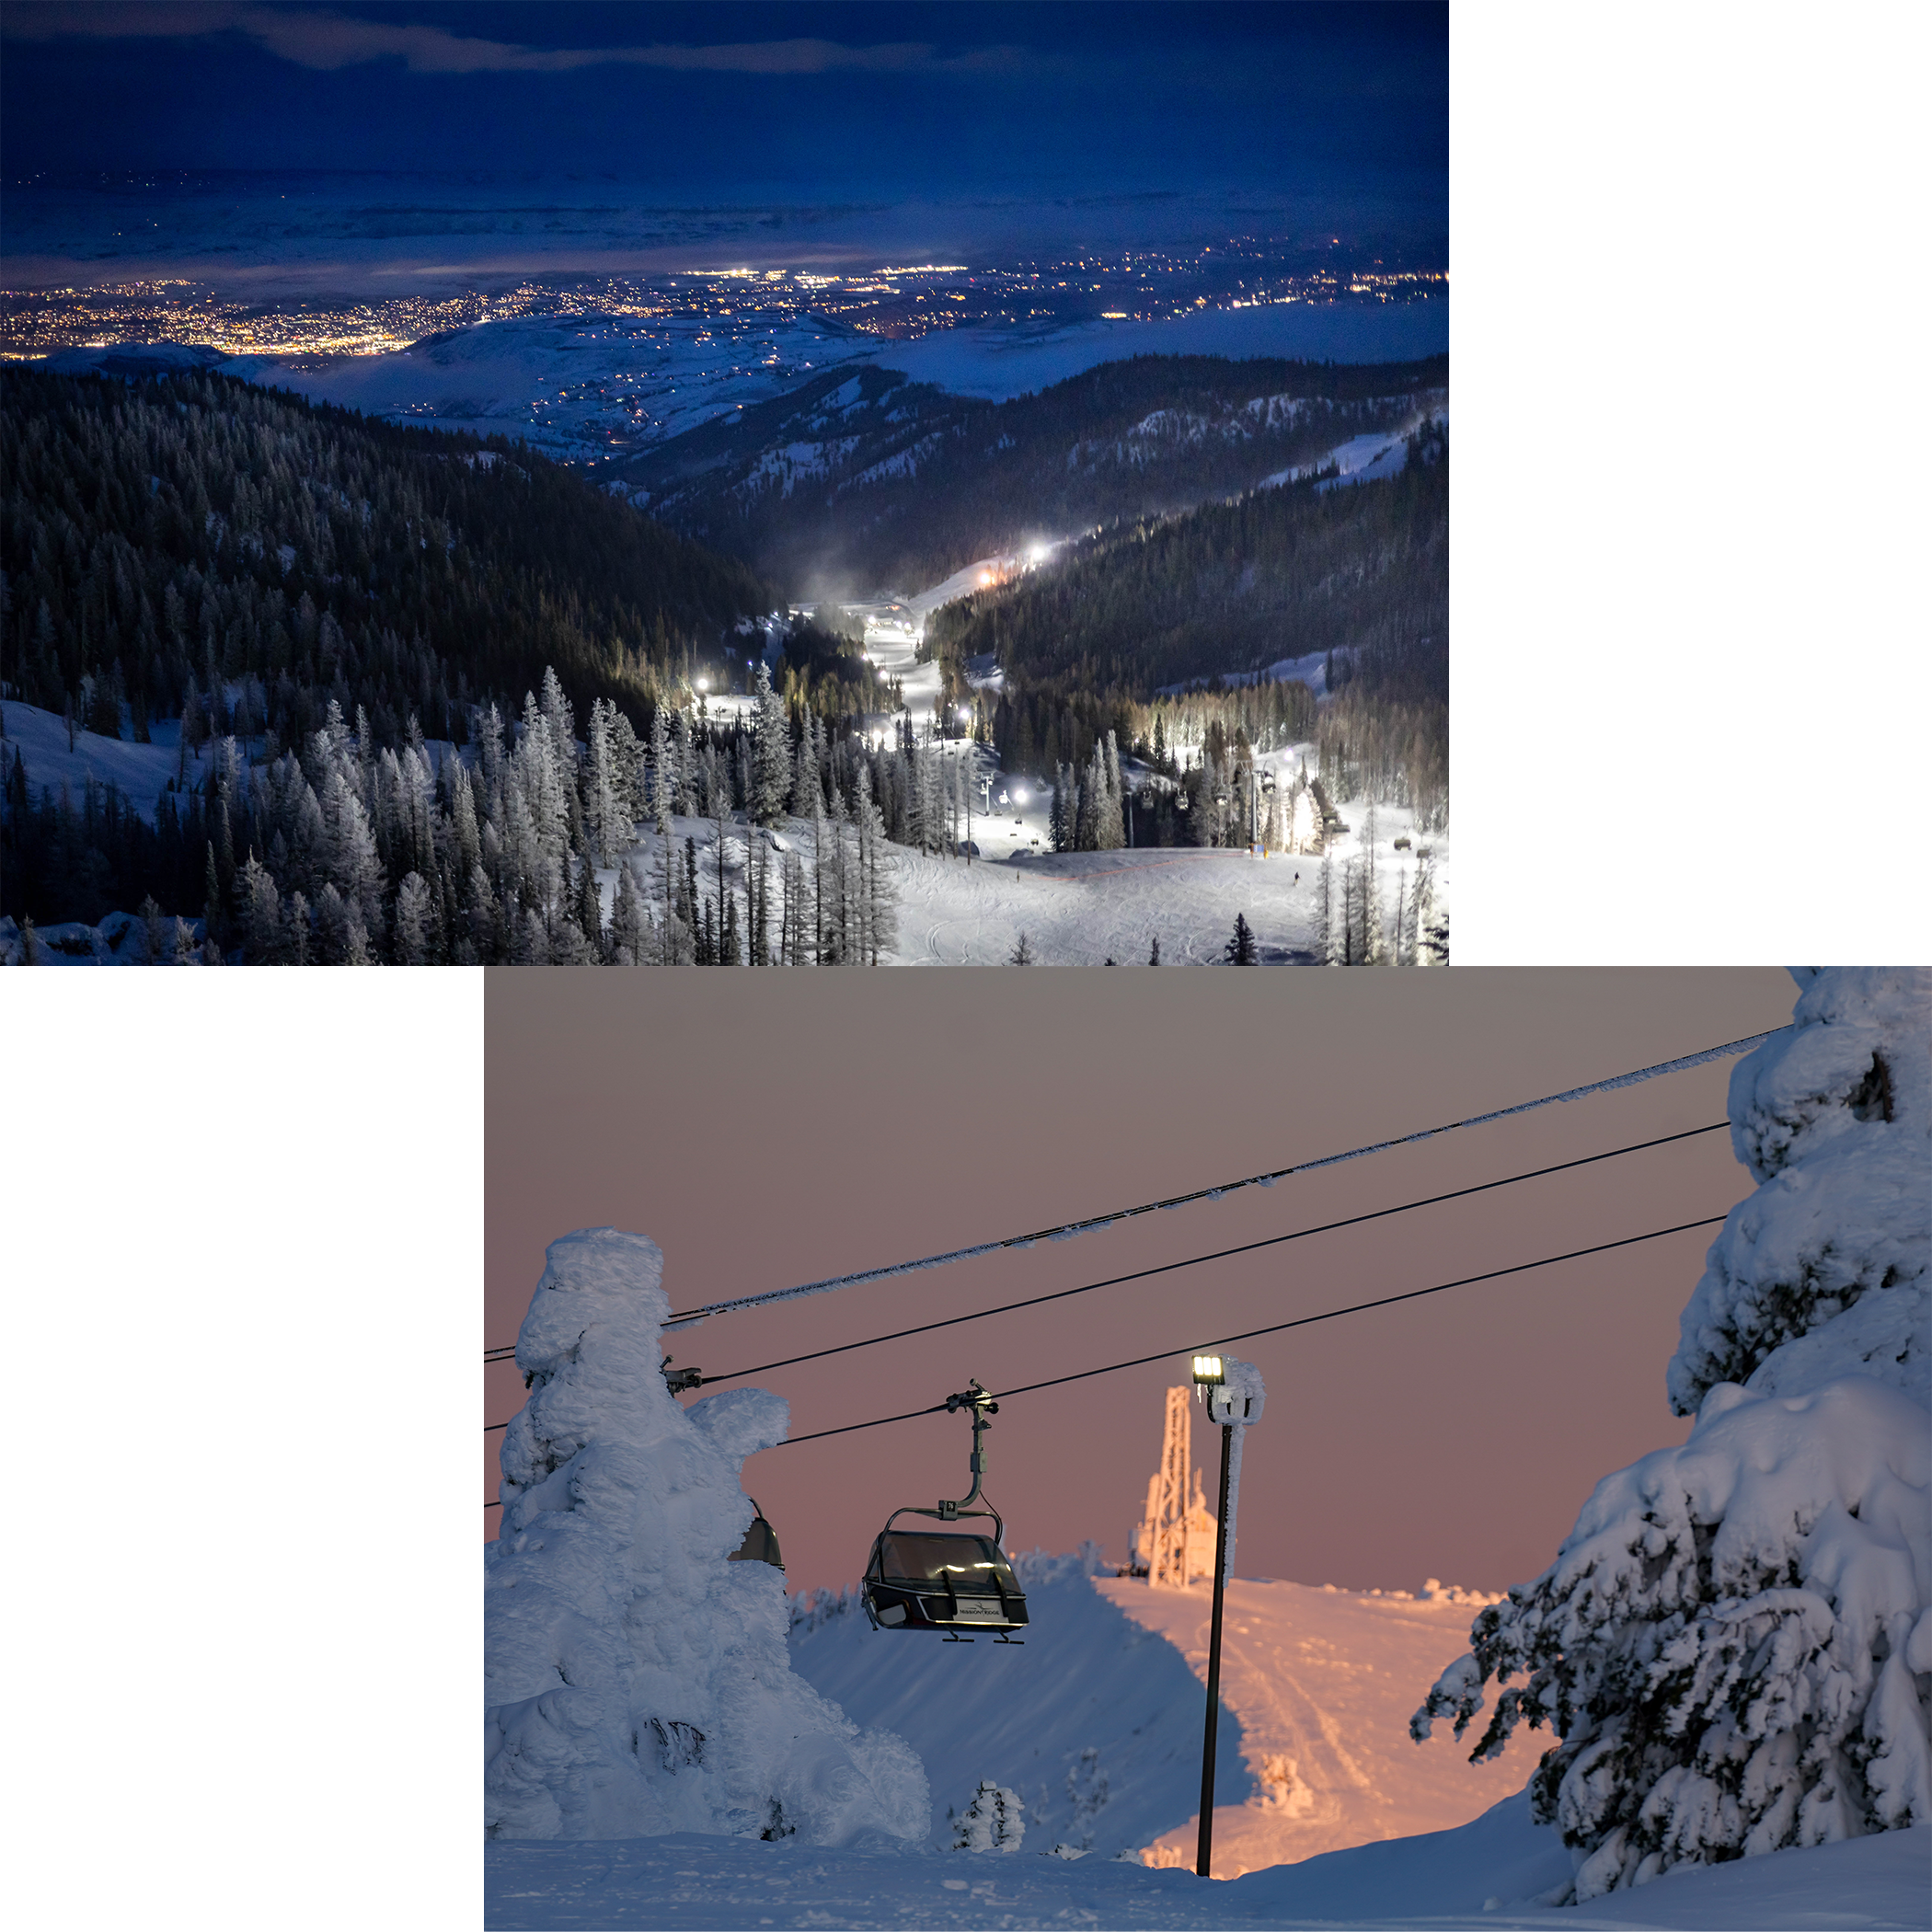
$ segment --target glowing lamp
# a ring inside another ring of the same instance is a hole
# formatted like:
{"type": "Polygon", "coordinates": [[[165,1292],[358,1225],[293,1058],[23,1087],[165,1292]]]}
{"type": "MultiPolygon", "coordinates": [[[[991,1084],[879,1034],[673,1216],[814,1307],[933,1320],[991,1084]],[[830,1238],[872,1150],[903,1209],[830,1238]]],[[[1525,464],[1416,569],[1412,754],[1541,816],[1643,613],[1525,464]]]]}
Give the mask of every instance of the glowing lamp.
{"type": "Polygon", "coordinates": [[[1203,1387],[1220,1384],[1224,1379],[1224,1359],[1217,1355],[1197,1355],[1192,1358],[1192,1375],[1195,1385],[1203,1387]]]}

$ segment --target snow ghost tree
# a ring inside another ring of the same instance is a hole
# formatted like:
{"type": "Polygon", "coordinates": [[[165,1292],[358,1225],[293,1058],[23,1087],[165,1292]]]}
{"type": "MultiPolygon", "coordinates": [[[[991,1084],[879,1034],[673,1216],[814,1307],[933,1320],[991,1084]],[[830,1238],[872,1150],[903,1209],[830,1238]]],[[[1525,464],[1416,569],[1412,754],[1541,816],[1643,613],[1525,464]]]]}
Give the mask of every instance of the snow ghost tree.
{"type": "Polygon", "coordinates": [[[754,1516],[738,1473],[745,1455],[783,1439],[788,1409],[776,1395],[745,1387],[680,1406],[661,1374],[660,1328],[670,1311],[657,1247],[638,1236],[600,1228],[553,1242],[516,1348],[532,1393],[501,1448],[503,1526],[486,1552],[486,1826],[490,1836],[597,1838],[694,1831],[840,1845],[922,1840],[930,1822],[926,1776],[913,1750],[891,1732],[859,1730],[789,1670],[783,1576],[765,1561],[730,1561],[754,1516]]]}
{"type": "Polygon", "coordinates": [[[1549,1570],[1477,1618],[1471,1653],[1445,1671],[1410,1727],[1420,1740],[1442,1715],[1463,1735],[1493,1677],[1499,1702],[1472,1756],[1492,1756],[1523,1722],[1560,1735],[1530,1780],[1534,1814],[1558,1826],[1576,1860],[1575,1902],[1646,1880],[1671,1868],[1827,1842],[1932,1819],[1932,1361],[1927,1304],[1932,1187],[1932,972],[1806,970],[1793,1025],[1737,1065],[1730,1087],[1733,1149],[1761,1185],[1729,1215],[1685,1313],[1668,1384],[1673,1409],[1697,1420],[1683,1448],[1658,1451],[1599,1484],[1549,1570]]]}

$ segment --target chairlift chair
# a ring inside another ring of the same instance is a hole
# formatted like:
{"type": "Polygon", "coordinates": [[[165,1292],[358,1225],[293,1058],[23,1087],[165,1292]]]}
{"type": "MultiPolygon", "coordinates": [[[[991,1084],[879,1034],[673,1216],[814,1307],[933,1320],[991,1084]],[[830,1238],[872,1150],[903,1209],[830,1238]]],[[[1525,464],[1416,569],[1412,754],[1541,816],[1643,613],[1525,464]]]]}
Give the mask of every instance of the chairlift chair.
{"type": "Polygon", "coordinates": [[[985,1462],[980,1441],[997,1406],[975,1380],[965,1393],[948,1397],[948,1409],[970,1409],[973,1424],[972,1485],[968,1496],[956,1501],[942,1499],[936,1510],[909,1506],[893,1512],[874,1543],[864,1575],[862,1602],[874,1629],[941,1631],[944,1641],[972,1641],[964,1632],[990,1631],[1000,1643],[1020,1641],[1007,1634],[1029,1623],[1024,1593],[1002,1548],[1004,1521],[981,1492],[985,1462]],[[962,1531],[897,1531],[896,1517],[910,1512],[953,1524],[963,1517],[990,1517],[995,1527],[992,1537],[962,1531]],[[987,1501],[983,1510],[969,1507],[975,1501],[987,1501]]]}
{"type": "Polygon", "coordinates": [[[783,1571],[785,1568],[776,1534],[753,1498],[754,1518],[745,1534],[740,1547],[727,1558],[730,1561],[763,1561],[783,1571]]]}

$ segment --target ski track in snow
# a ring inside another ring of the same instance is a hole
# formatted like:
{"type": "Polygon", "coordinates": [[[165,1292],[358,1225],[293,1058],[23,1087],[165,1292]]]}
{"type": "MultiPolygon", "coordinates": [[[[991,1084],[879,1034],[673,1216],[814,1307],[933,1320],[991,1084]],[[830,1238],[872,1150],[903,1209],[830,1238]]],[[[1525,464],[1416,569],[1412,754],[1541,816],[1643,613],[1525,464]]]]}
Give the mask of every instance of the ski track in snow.
{"type": "MultiPolygon", "coordinates": [[[[1468,1627],[1486,1598],[1436,1588],[1426,1596],[1328,1590],[1282,1581],[1236,1578],[1227,1584],[1222,1664],[1222,1700],[1241,1723],[1243,1754],[1259,1794],[1245,1802],[1215,1806],[1215,1876],[1227,1878],[1363,1843],[1458,1826],[1517,1788],[1534,1754],[1522,1747],[1478,1767],[1446,1736],[1418,1747],[1406,1731],[1420,1685],[1466,1646],[1468,1627]]],[[[1208,1586],[1156,1590],[1140,1579],[1098,1579],[1093,1587],[1129,1617],[1173,1643],[1204,1683],[1212,1601],[1208,1586]]],[[[1194,1820],[1157,1839],[1154,1855],[1192,1865],[1197,1826],[1194,1820]]]]}

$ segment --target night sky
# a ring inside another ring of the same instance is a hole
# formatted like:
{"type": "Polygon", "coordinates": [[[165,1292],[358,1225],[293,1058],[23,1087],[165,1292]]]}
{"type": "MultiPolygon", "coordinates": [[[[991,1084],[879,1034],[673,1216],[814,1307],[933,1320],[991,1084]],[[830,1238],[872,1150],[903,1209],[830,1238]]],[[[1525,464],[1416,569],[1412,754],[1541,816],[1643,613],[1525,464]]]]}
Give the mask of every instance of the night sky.
{"type": "Polygon", "coordinates": [[[0,91],[6,178],[161,169],[422,171],[508,186],[538,178],[689,201],[782,197],[797,201],[1202,198],[1300,223],[1440,251],[1447,230],[1447,8],[1437,5],[449,6],[60,5],[29,0],[7,6],[0,91]]]}

